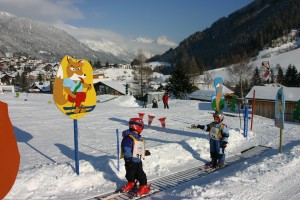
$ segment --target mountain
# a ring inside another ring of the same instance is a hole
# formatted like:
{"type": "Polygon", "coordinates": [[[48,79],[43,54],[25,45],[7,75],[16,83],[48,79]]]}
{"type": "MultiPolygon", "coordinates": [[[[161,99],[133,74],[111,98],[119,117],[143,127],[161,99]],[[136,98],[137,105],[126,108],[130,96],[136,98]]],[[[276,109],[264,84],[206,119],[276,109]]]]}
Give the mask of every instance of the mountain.
{"type": "MultiPolygon", "coordinates": [[[[258,55],[258,52],[267,47],[274,47],[282,43],[276,39],[289,34],[294,29],[299,29],[300,25],[300,1],[296,0],[256,0],[226,17],[221,18],[214,23],[208,28],[202,31],[196,32],[180,43],[178,47],[169,50],[163,54],[152,57],[147,61],[163,61],[171,63],[175,63],[179,60],[188,61],[194,57],[198,66],[202,72],[205,70],[213,69],[241,62],[245,55],[248,57],[254,57],[258,55]]],[[[291,40],[296,39],[299,35],[299,33],[289,39],[291,40]]]]}
{"type": "Polygon", "coordinates": [[[126,62],[110,53],[97,51],[93,50],[64,31],[54,27],[48,24],[15,16],[5,12],[0,12],[0,55],[5,55],[7,52],[30,56],[48,61],[60,61],[64,55],[70,55],[76,58],[80,58],[88,60],[99,60],[104,63],[106,62],[113,63],[122,63],[126,62]]]}
{"type": "Polygon", "coordinates": [[[134,52],[131,52],[121,47],[115,43],[107,40],[101,40],[97,41],[91,40],[81,40],[81,42],[85,44],[95,51],[101,51],[105,52],[110,53],[119,58],[130,63],[136,56],[134,52]]]}

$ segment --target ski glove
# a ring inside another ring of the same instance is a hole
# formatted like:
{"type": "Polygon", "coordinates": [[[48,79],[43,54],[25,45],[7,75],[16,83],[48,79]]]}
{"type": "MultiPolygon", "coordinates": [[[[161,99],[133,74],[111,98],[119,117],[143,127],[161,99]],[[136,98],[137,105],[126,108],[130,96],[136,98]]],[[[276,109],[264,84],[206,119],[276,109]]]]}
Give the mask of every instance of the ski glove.
{"type": "Polygon", "coordinates": [[[147,156],[151,155],[150,151],[149,150],[145,150],[145,156],[147,156]]]}
{"type": "Polygon", "coordinates": [[[199,128],[203,130],[205,127],[205,125],[197,125],[197,128],[199,128]]]}
{"type": "Polygon", "coordinates": [[[221,148],[226,148],[227,146],[227,142],[222,142],[221,146],[223,147],[221,148]]]}

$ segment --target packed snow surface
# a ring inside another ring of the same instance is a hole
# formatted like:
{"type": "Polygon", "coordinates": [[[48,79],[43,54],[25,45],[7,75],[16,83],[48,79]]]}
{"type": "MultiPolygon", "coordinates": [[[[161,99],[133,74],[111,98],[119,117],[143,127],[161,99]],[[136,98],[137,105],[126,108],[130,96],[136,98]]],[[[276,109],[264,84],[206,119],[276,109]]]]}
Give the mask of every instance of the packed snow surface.
{"type": "MultiPolygon", "coordinates": [[[[126,183],[124,161],[120,161],[120,171],[118,171],[116,133],[117,129],[119,133],[128,128],[128,120],[132,117],[138,117],[138,113],[144,113],[145,128],[142,134],[146,142],[146,148],[152,153],[142,162],[149,181],[150,180],[186,169],[201,165],[209,160],[209,138],[207,133],[199,129],[189,129],[190,124],[206,124],[212,122],[212,110],[209,102],[204,102],[188,100],[170,100],[170,109],[164,109],[161,100],[158,109],[151,108],[150,103],[147,108],[142,108],[132,96],[122,96],[115,98],[109,95],[99,96],[95,110],[78,120],[79,146],[79,176],[75,173],[73,120],[69,118],[60,111],[53,102],[52,95],[46,94],[21,94],[18,98],[12,93],[0,94],[0,100],[8,104],[9,115],[14,128],[19,150],[21,157],[20,169],[14,185],[5,198],[14,200],[45,199],[85,199],[115,190],[126,183]],[[147,125],[149,114],[156,115],[151,126],[147,125]],[[161,117],[166,117],[166,128],[162,128],[159,119],[161,117]]],[[[226,116],[224,121],[230,129],[229,145],[226,149],[226,157],[238,154],[242,151],[255,145],[264,145],[272,148],[260,156],[229,166],[217,172],[154,195],[151,199],[279,199],[300,199],[300,175],[299,171],[300,161],[300,128],[299,123],[286,122],[283,131],[283,153],[279,154],[279,141],[280,129],[274,126],[274,120],[254,115],[253,128],[247,140],[243,135],[243,117],[239,118],[237,114],[237,117],[226,116]]]]}

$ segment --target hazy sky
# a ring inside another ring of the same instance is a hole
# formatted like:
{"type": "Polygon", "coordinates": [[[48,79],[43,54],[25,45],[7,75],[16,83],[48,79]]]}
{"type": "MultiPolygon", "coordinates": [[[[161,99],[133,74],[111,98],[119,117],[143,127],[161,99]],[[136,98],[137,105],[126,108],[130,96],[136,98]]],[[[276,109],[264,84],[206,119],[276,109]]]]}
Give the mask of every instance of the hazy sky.
{"type": "Polygon", "coordinates": [[[49,23],[62,28],[79,39],[102,40],[108,40],[123,45],[133,45],[133,41],[136,43],[150,44],[155,42],[164,45],[166,49],[173,47],[192,34],[210,27],[212,23],[222,17],[227,16],[231,13],[251,3],[254,0],[0,0],[0,11],[5,11],[20,17],[24,17],[49,23]],[[65,25],[71,25],[66,27],[65,25]]]}

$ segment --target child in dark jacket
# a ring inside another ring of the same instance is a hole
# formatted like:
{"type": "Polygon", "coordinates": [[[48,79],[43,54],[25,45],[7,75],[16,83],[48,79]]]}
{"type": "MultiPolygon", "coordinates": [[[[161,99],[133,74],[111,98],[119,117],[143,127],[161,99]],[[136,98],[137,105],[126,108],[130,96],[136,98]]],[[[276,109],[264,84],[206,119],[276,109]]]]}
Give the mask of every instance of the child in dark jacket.
{"type": "Polygon", "coordinates": [[[143,129],[144,125],[142,119],[138,118],[131,118],[129,122],[129,129],[122,132],[123,138],[121,144],[121,151],[122,149],[121,157],[123,157],[125,161],[125,166],[126,174],[125,176],[128,182],[120,191],[127,192],[133,189],[135,185],[135,181],[139,181],[139,189],[136,196],[141,196],[150,192],[150,185],[147,185],[147,178],[142,165],[142,159],[144,159],[146,155],[150,155],[150,153],[147,149],[146,151],[144,141],[140,135],[143,129]]]}

